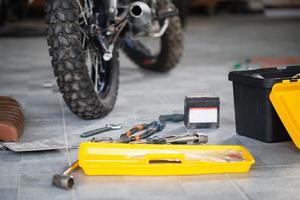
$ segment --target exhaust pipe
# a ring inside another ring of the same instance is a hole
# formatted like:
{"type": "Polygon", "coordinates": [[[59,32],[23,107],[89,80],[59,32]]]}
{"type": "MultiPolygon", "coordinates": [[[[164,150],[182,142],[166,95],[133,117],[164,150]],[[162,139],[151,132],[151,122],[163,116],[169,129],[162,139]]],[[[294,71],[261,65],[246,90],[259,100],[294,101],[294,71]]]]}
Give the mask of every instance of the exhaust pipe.
{"type": "Polygon", "coordinates": [[[137,1],[129,5],[129,21],[132,26],[136,29],[140,31],[148,31],[149,27],[150,26],[152,21],[152,17],[151,8],[145,3],[141,1],[137,1]]]}

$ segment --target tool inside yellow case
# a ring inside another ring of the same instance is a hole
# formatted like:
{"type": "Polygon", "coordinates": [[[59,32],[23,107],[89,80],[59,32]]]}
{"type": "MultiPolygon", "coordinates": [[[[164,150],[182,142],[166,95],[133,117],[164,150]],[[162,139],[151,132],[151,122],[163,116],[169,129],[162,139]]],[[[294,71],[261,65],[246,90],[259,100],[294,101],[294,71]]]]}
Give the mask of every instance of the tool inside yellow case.
{"type": "Polygon", "coordinates": [[[80,145],[79,156],[79,165],[86,175],[143,175],[147,176],[170,175],[193,175],[200,174],[223,173],[235,173],[248,172],[252,164],[255,162],[252,156],[244,147],[238,146],[229,146],[221,145],[217,146],[179,145],[156,145],[134,144],[108,144],[87,142],[80,145]]]}

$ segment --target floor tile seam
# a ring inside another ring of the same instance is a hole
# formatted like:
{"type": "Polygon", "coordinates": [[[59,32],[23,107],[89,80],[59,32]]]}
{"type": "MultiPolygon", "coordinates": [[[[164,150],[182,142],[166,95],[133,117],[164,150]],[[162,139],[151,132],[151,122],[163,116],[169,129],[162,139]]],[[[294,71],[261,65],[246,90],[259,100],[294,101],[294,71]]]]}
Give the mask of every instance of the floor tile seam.
{"type": "Polygon", "coordinates": [[[18,170],[18,180],[17,195],[17,200],[20,200],[21,196],[20,193],[21,195],[21,191],[22,175],[22,162],[21,164],[22,160],[22,153],[20,153],[20,158],[18,170]]]}
{"type": "Polygon", "coordinates": [[[245,200],[251,200],[250,196],[237,184],[234,180],[230,178],[228,174],[224,175],[228,177],[231,184],[235,189],[237,192],[238,190],[239,195],[245,200]]]}
{"type": "MultiPolygon", "coordinates": [[[[61,97],[58,93],[57,96],[57,98],[59,98],[61,113],[62,117],[62,121],[64,134],[65,145],[68,146],[69,146],[68,137],[66,126],[65,113],[64,109],[64,105],[61,97]]],[[[68,160],[68,164],[70,167],[72,160],[71,162],[71,158],[70,153],[68,148],[66,148],[65,151],[66,151],[66,155],[68,160]]],[[[76,200],[77,199],[76,197],[75,190],[70,191],[72,192],[72,200],[76,200]]]]}

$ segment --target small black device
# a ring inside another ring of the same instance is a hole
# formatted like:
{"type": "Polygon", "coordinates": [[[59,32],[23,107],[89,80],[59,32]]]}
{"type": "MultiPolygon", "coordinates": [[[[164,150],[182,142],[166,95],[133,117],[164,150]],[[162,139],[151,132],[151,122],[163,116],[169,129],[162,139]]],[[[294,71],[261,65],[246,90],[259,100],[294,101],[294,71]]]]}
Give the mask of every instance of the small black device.
{"type": "Polygon", "coordinates": [[[186,96],[184,102],[184,120],[185,126],[189,129],[210,128],[217,128],[219,127],[220,113],[220,102],[219,97],[201,96],[186,96]]]}

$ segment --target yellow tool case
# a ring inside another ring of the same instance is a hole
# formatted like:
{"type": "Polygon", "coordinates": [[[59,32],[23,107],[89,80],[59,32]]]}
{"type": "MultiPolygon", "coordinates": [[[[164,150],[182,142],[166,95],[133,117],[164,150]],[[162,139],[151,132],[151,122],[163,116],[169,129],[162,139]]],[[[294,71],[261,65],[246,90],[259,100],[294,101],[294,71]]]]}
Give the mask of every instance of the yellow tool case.
{"type": "Polygon", "coordinates": [[[97,143],[91,142],[84,142],[86,143],[81,143],[79,151],[79,165],[86,175],[126,175],[149,176],[176,175],[194,175],[201,174],[224,173],[237,173],[248,172],[251,166],[255,161],[251,154],[243,146],[225,146],[185,145],[160,145],[138,144],[97,143]]]}
{"type": "Polygon", "coordinates": [[[270,94],[270,99],[275,109],[286,129],[296,146],[296,147],[300,149],[300,79],[296,80],[285,80],[280,83],[277,83],[274,85],[270,94]]]}

